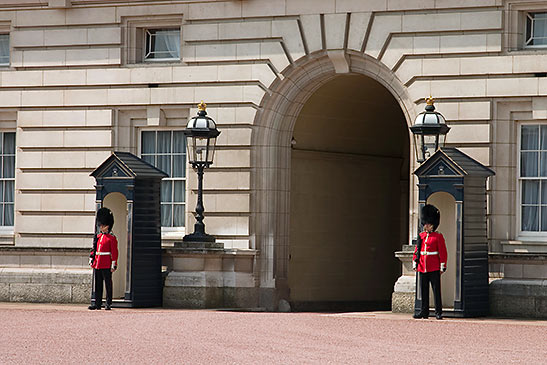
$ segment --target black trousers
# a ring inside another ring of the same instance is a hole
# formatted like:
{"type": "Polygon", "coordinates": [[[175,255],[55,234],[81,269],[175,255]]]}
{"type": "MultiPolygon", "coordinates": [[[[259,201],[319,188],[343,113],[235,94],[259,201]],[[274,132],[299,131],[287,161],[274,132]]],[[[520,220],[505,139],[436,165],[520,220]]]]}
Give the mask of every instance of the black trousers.
{"type": "Polygon", "coordinates": [[[442,315],[442,305],[441,288],[440,271],[432,271],[434,272],[419,273],[420,277],[421,289],[422,297],[420,314],[425,315],[429,315],[429,283],[431,283],[432,290],[433,290],[435,306],[435,314],[442,315]]]}
{"type": "Polygon", "coordinates": [[[94,282],[95,302],[95,306],[100,308],[102,306],[103,288],[103,281],[106,288],[106,303],[111,306],[112,302],[113,290],[112,277],[112,273],[110,269],[94,269],[94,282]]]}

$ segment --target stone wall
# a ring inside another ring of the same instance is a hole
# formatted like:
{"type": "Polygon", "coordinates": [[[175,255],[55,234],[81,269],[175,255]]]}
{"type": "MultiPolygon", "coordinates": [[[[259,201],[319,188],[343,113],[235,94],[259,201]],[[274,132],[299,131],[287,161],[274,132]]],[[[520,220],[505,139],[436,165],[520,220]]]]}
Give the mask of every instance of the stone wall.
{"type": "Polygon", "coordinates": [[[0,301],[15,302],[81,303],[86,303],[90,301],[92,272],[88,264],[89,251],[78,249],[40,249],[18,248],[0,248],[0,301]]]}
{"type": "MultiPolygon", "coordinates": [[[[256,252],[247,250],[168,248],[163,251],[163,267],[165,279],[163,290],[164,306],[182,308],[256,308],[260,306],[259,293],[255,278],[256,262],[256,252]]],[[[85,249],[46,249],[5,247],[0,249],[0,301],[13,302],[84,303],[90,302],[92,271],[88,264],[89,251],[85,249]]]]}
{"type": "Polygon", "coordinates": [[[215,248],[202,249],[188,248],[170,248],[164,250],[163,263],[166,270],[166,276],[163,291],[163,305],[167,307],[186,308],[256,308],[260,306],[259,293],[255,278],[256,262],[256,252],[252,251],[215,248]]]}
{"type": "Polygon", "coordinates": [[[490,285],[490,306],[491,314],[495,316],[506,317],[541,318],[547,318],[547,257],[543,255],[500,253],[490,255],[491,280],[490,285]]]}

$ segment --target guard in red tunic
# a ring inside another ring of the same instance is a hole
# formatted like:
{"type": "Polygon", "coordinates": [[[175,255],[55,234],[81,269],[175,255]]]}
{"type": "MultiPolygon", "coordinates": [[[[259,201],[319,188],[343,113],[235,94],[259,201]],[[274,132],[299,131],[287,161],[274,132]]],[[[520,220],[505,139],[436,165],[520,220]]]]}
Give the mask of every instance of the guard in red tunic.
{"type": "Polygon", "coordinates": [[[415,249],[413,257],[413,268],[418,272],[422,298],[420,311],[412,317],[414,318],[428,318],[429,314],[429,283],[431,283],[434,296],[435,306],[435,314],[437,319],[442,319],[442,309],[441,286],[440,275],[446,271],[447,267],[447,252],[444,238],[442,234],[435,232],[440,222],[440,212],[435,206],[427,204],[422,209],[421,216],[424,229],[418,236],[418,242],[415,249]]]}
{"type": "Polygon", "coordinates": [[[87,308],[91,310],[100,309],[102,305],[103,289],[103,281],[106,288],[106,301],[105,310],[111,310],[113,292],[112,285],[112,274],[117,268],[118,253],[117,240],[111,232],[114,222],[114,218],[112,212],[107,208],[100,208],[97,213],[97,223],[101,232],[95,236],[93,249],[90,256],[90,264],[93,268],[94,282],[95,302],[87,308]]]}

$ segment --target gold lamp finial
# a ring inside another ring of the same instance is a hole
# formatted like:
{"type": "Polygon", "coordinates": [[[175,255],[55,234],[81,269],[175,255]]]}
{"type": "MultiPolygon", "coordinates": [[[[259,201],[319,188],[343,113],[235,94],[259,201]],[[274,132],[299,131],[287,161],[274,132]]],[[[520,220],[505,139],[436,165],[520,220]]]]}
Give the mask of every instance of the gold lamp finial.
{"type": "Polygon", "coordinates": [[[206,111],[206,107],[207,107],[206,103],[204,103],[203,99],[198,105],[198,109],[201,111],[206,111]]]}
{"type": "Polygon", "coordinates": [[[435,100],[430,94],[429,98],[426,98],[426,104],[429,105],[433,105],[435,101],[435,100]]]}

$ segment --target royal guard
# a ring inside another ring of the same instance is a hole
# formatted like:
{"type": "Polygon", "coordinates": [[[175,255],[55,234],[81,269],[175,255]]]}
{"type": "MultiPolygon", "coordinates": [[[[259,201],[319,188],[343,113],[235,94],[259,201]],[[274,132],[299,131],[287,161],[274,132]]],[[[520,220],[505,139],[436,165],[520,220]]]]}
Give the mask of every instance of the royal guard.
{"type": "Polygon", "coordinates": [[[427,204],[422,208],[421,215],[421,221],[425,231],[419,234],[413,257],[413,269],[418,272],[420,285],[422,296],[420,311],[412,317],[414,318],[428,318],[429,314],[429,282],[433,290],[435,305],[435,315],[438,320],[442,319],[441,281],[439,276],[447,270],[447,251],[444,237],[441,233],[435,232],[440,222],[440,212],[435,206],[427,204]]]}
{"type": "Polygon", "coordinates": [[[99,227],[100,233],[96,235],[94,240],[93,249],[90,255],[90,264],[93,269],[94,281],[95,302],[87,308],[91,310],[100,309],[102,305],[103,287],[103,281],[106,288],[106,301],[105,310],[111,310],[113,292],[112,277],[112,273],[117,269],[118,251],[117,239],[111,232],[114,222],[114,218],[112,212],[107,208],[100,208],[97,213],[96,221],[99,227]]]}

